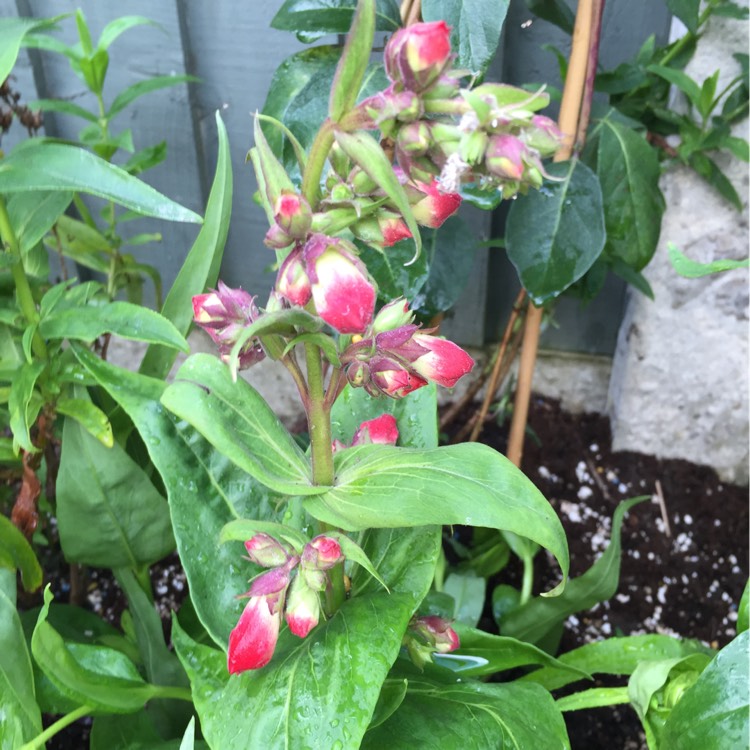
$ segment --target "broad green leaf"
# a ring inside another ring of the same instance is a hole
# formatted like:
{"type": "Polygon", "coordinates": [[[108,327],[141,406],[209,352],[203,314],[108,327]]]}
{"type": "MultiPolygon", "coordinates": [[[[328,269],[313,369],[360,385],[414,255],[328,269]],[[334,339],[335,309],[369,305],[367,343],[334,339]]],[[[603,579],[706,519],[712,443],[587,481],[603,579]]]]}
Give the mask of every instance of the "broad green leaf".
{"type": "Polygon", "coordinates": [[[700,0],[666,0],[666,4],[670,11],[682,21],[689,30],[694,33],[697,31],[699,22],[700,0]]]}
{"type": "Polygon", "coordinates": [[[61,545],[68,560],[100,567],[137,567],[157,561],[174,549],[167,504],[138,464],[116,443],[110,448],[105,447],[73,420],[66,418],[63,430],[62,450],[57,486],[57,514],[61,545]]]}
{"type": "Polygon", "coordinates": [[[109,119],[118,114],[138,98],[144,95],[152,92],[184,83],[191,83],[200,80],[193,75],[165,75],[163,76],[154,76],[138,82],[128,87],[118,94],[112,102],[106,116],[109,119]]]}
{"type": "Polygon", "coordinates": [[[105,446],[109,448],[113,446],[113,438],[112,429],[106,414],[88,399],[84,398],[61,398],[56,402],[55,407],[56,412],[76,420],[80,425],[105,446]]]}
{"type": "Polygon", "coordinates": [[[411,527],[427,523],[483,526],[511,531],[531,539],[553,552],[561,567],[564,579],[554,593],[563,588],[568,569],[568,551],[563,529],[551,507],[531,482],[503,456],[487,446],[476,444],[463,444],[430,450],[417,450],[378,445],[353,448],[336,455],[336,485],[323,494],[305,499],[305,510],[320,520],[349,531],[368,528],[411,527]]]}
{"type": "Polygon", "coordinates": [[[676,272],[682,276],[688,278],[697,278],[722,272],[729,271],[741,268],[747,268],[750,264],[750,259],[745,258],[741,260],[729,259],[720,259],[707,263],[702,263],[692,260],[683,253],[672,243],[668,243],[668,249],[669,259],[676,272]]]}
{"type": "Polygon", "coordinates": [[[198,430],[214,447],[244,470],[273,490],[292,495],[320,494],[325,489],[311,485],[311,465],[294,440],[259,394],[243,380],[233,382],[228,368],[215,357],[199,354],[189,358],[178,372],[174,383],[167,388],[162,398],[164,406],[198,430]]]}
{"type": "Polygon", "coordinates": [[[452,573],[446,578],[442,591],[452,597],[454,601],[454,610],[451,617],[458,622],[472,627],[476,627],[481,617],[484,605],[486,583],[485,579],[476,575],[472,571],[463,573],[452,573]]]}
{"type": "Polygon", "coordinates": [[[41,401],[34,392],[35,385],[45,366],[44,362],[36,361],[30,363],[24,362],[17,374],[12,381],[8,404],[10,419],[9,425],[13,435],[14,449],[21,448],[29,452],[34,452],[38,450],[31,441],[30,430],[34,423],[41,407],[41,401]]]}
{"type": "Polygon", "coordinates": [[[21,148],[14,149],[0,164],[0,192],[5,194],[42,191],[85,192],[109,200],[144,215],[171,221],[201,223],[203,219],[192,211],[181,206],[122,169],[103,160],[87,150],[69,144],[29,141],[21,148]]]}
{"type": "MultiPolygon", "coordinates": [[[[653,634],[609,638],[604,640],[587,644],[557,657],[558,664],[592,674],[631,675],[640,663],[668,659],[675,659],[697,652],[710,652],[708,648],[693,640],[678,640],[669,636],[653,634]]],[[[532,681],[540,684],[549,690],[555,690],[580,679],[553,666],[546,666],[521,678],[525,681],[532,681]]]]}
{"type": "Polygon", "coordinates": [[[21,253],[25,254],[35,246],[51,228],[70,203],[72,199],[72,192],[47,192],[21,193],[11,196],[7,204],[8,215],[17,238],[21,253]]]}
{"type": "Polygon", "coordinates": [[[457,68],[468,69],[474,75],[483,75],[495,54],[499,42],[503,24],[510,4],[510,0],[422,0],[422,17],[425,22],[445,20],[451,28],[451,46],[457,56],[455,64],[457,68]]]}
{"type": "Polygon", "coordinates": [[[423,230],[424,254],[427,258],[429,273],[427,280],[416,295],[406,295],[412,302],[410,307],[419,309],[421,314],[431,317],[451,309],[457,301],[467,284],[474,264],[474,257],[479,245],[465,221],[456,216],[448,219],[439,230],[423,230]]]}
{"type": "Polygon", "coordinates": [[[619,687],[609,688],[603,687],[601,688],[594,688],[575,693],[561,698],[556,701],[556,705],[560,711],[566,712],[629,703],[628,691],[626,687],[619,687]]]}
{"type": "Polygon", "coordinates": [[[334,122],[339,122],[354,106],[366,72],[372,48],[375,26],[375,0],[359,0],[354,15],[351,29],[346,39],[345,45],[338,63],[331,88],[329,100],[329,117],[334,122]]]}
{"type": "Polygon", "coordinates": [[[46,619],[52,595],[48,586],[44,593],[44,603],[31,640],[32,653],[36,662],[61,693],[79,705],[87,705],[96,710],[112,713],[129,713],[137,711],[159,691],[142,680],[134,664],[120,652],[106,647],[66,643],[46,619]]]}
{"type": "Polygon", "coordinates": [[[433,661],[439,666],[447,668],[461,677],[481,677],[522,666],[537,665],[544,665],[549,669],[554,669],[567,677],[571,682],[588,678],[588,673],[576,667],[567,666],[537,647],[513,638],[493,635],[455,622],[453,626],[459,636],[460,646],[457,651],[446,654],[434,654],[433,661]]]}
{"type": "MultiPolygon", "coordinates": [[[[611,526],[611,537],[610,544],[602,555],[585,573],[569,582],[564,592],[556,598],[534,598],[508,613],[500,624],[502,634],[532,643],[538,643],[557,625],[573,613],[589,609],[597,604],[610,598],[615,594],[619,581],[621,542],[621,526],[624,515],[629,509],[648,498],[638,497],[620,503],[614,513],[611,526]]],[[[531,534],[520,531],[521,535],[531,538],[531,534]]]]}
{"type": "Polygon", "coordinates": [[[54,18],[46,19],[19,17],[10,16],[0,19],[0,81],[4,82],[15,65],[22,41],[26,35],[34,30],[49,27],[65,16],[58,16],[54,18]]]}
{"type": "MultiPolygon", "coordinates": [[[[443,748],[447,750],[526,750],[532,748],[570,748],[562,716],[548,692],[539,687],[519,683],[501,684],[486,684],[469,681],[451,684],[440,683],[409,671],[407,693],[399,707],[384,723],[368,732],[362,745],[363,750],[413,750],[417,748],[443,748]]],[[[404,679],[397,670],[386,683],[404,679]]]]}
{"type": "Polygon", "coordinates": [[[519,197],[513,203],[509,212],[506,229],[506,245],[509,258],[515,267],[523,286],[537,305],[557,296],[581,277],[592,265],[602,252],[606,240],[601,189],[596,175],[582,163],[574,162],[549,165],[548,172],[560,181],[548,181],[541,189],[519,197]]]}
{"type": "Polygon", "coordinates": [[[603,200],[606,235],[605,254],[621,259],[638,272],[645,267],[652,258],[657,246],[665,204],[658,184],[661,170],[656,152],[641,135],[614,120],[606,118],[601,121],[598,136],[597,169],[603,200]]]}
{"type": "Polygon", "coordinates": [[[53,311],[40,324],[39,329],[44,338],[61,339],[74,339],[90,342],[107,332],[126,339],[162,344],[185,352],[190,351],[187,343],[171,322],[159,314],[146,308],[126,302],[115,301],[104,305],[90,305],[53,311]]]}
{"type": "Polygon", "coordinates": [[[42,585],[43,575],[42,569],[31,546],[24,536],[12,522],[5,516],[0,513],[0,567],[19,571],[25,591],[35,591],[42,585]]]}
{"type": "MultiPolygon", "coordinates": [[[[412,239],[405,239],[381,252],[365,245],[360,257],[377,283],[379,298],[384,301],[389,301],[402,296],[410,300],[414,300],[427,282],[431,270],[426,253],[421,253],[413,263],[409,263],[415,256],[415,245],[412,239]]],[[[411,308],[415,307],[413,302],[411,308]]]]}
{"type": "Polygon", "coordinates": [[[564,0],[524,0],[530,11],[540,18],[549,22],[557,26],[569,34],[573,33],[575,18],[574,13],[564,0]]]}
{"type": "Polygon", "coordinates": [[[750,734],[748,727],[748,665],[750,661],[748,650],[750,634],[745,631],[719,652],[691,688],[686,691],[673,709],[664,726],[662,750],[723,750],[727,748],[744,748],[748,746],[750,734]]]}
{"type": "MultiPolygon", "coordinates": [[[[216,171],[206,207],[204,223],[169,292],[160,313],[173,323],[181,335],[186,336],[192,322],[192,297],[203,292],[206,288],[216,284],[229,226],[232,203],[232,172],[227,131],[217,111],[218,152],[216,171]]],[[[177,355],[173,349],[152,344],[147,351],[138,370],[145,375],[160,378],[166,377],[177,355]]]]}
{"type": "Polygon", "coordinates": [[[35,698],[33,673],[31,661],[15,604],[0,587],[0,704],[2,708],[0,719],[0,749],[5,750],[15,750],[38,735],[42,730],[41,714],[35,698]]]}
{"type": "MultiPolygon", "coordinates": [[[[295,32],[303,32],[308,35],[346,34],[350,29],[358,0],[290,0],[286,0],[271,21],[271,27],[276,29],[295,32]]],[[[375,30],[393,32],[402,26],[398,2],[394,0],[377,0],[375,11],[375,30]]]]}
{"type": "MultiPolygon", "coordinates": [[[[341,48],[333,46],[318,46],[295,54],[285,60],[276,71],[269,88],[269,93],[262,111],[289,127],[305,149],[309,149],[318,131],[328,114],[328,99],[341,48]]],[[[277,128],[266,126],[264,132],[272,149],[290,174],[297,169],[297,159],[292,146],[277,128]]],[[[359,95],[360,99],[367,97],[387,87],[388,83],[380,63],[369,67],[359,95]]]]}
{"type": "Polygon", "coordinates": [[[368,731],[378,726],[388,719],[398,708],[403,701],[407,691],[408,681],[405,677],[402,681],[396,680],[388,680],[384,683],[369,726],[368,731]]]}
{"type": "Polygon", "coordinates": [[[419,255],[422,245],[420,232],[411,210],[407,196],[394,171],[393,166],[376,140],[367,131],[359,131],[350,133],[335,129],[335,139],[344,152],[378,185],[402,215],[411,233],[416,246],[415,260],[419,255]]]}
{"type": "Polygon", "coordinates": [[[163,382],[114,367],[80,348],[76,353],[82,363],[98,382],[120,405],[135,424],[166,487],[173,528],[178,551],[187,576],[192,599],[200,620],[216,643],[226,648],[229,633],[236,623],[244,606],[237,596],[247,590],[247,580],[262,570],[242,560],[242,545],[219,545],[220,530],[229,522],[244,517],[289,523],[287,508],[276,510],[281,497],[273,494],[218,452],[190,426],[173,418],[159,402],[165,387],[163,382]]]}
{"type": "Polygon", "coordinates": [[[372,397],[362,388],[346,387],[333,405],[331,416],[333,439],[338,439],[346,445],[350,444],[356,431],[363,422],[376,418],[385,413],[393,415],[396,419],[399,432],[399,444],[406,446],[424,449],[438,448],[436,386],[432,384],[417,390],[398,400],[372,397]]]}

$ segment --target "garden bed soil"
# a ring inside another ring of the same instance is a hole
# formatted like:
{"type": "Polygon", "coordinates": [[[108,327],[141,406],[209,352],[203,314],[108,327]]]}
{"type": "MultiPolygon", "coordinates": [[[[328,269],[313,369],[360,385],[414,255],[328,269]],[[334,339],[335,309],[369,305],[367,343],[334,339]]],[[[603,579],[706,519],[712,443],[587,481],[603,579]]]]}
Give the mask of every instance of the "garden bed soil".
{"type": "MultiPolygon", "coordinates": [[[[734,637],[737,607],[748,573],[748,489],[722,483],[712,469],[679,460],[662,460],[632,452],[611,453],[609,422],[602,415],[565,413],[555,401],[535,396],[532,401],[522,467],[558,512],[568,537],[573,577],[587,570],[607,546],[611,529],[611,519],[618,502],[637,495],[653,495],[655,499],[634,507],[625,518],[622,539],[623,552],[619,591],[610,601],[567,620],[560,651],[566,651],[595,640],[618,634],[656,633],[695,638],[719,649],[734,637]],[[669,529],[656,498],[659,481],[669,529]]],[[[635,712],[627,705],[565,714],[572,750],[607,748],[638,750],[646,746],[635,712]]],[[[167,635],[171,610],[178,609],[186,594],[186,581],[175,554],[152,569],[152,583],[167,635]]],[[[108,571],[89,570],[86,597],[88,606],[110,621],[118,625],[125,601],[108,571]]],[[[48,750],[80,750],[88,745],[89,720],[82,720],[56,736],[47,746],[48,750]]],[[[557,582],[558,569],[544,554],[537,555],[537,591],[547,590],[557,582]]],[[[481,440],[504,453],[508,427],[487,423],[481,440]]],[[[65,572],[52,584],[57,598],[64,600],[70,587],[65,572]]],[[[511,578],[519,573],[511,567],[506,572],[511,578]]],[[[461,416],[469,417],[474,407],[461,416]]]]}

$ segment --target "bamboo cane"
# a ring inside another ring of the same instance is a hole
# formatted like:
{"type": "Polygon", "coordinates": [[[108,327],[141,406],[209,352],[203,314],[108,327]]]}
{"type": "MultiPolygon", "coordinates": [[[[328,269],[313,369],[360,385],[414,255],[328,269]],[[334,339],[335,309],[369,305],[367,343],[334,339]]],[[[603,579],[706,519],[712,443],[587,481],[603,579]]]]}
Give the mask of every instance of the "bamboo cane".
{"type": "MultiPolygon", "coordinates": [[[[596,64],[596,54],[600,35],[593,29],[599,25],[604,0],[579,0],[576,16],[567,76],[565,81],[558,124],[563,134],[563,142],[555,156],[555,161],[564,161],[570,158],[576,146],[576,136],[582,137],[578,128],[588,73],[590,72],[592,93],[596,64]]],[[[508,444],[507,456],[517,467],[521,464],[533,375],[537,355],[543,308],[530,304],[527,314],[519,368],[518,380],[508,444]]]]}

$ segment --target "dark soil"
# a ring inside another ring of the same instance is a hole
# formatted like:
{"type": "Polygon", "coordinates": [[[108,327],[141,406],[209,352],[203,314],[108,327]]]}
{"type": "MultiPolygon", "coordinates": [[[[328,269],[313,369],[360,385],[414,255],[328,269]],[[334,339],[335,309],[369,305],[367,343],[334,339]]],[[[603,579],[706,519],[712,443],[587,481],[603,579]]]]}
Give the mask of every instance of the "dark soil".
{"type": "MultiPolygon", "coordinates": [[[[631,452],[611,453],[609,422],[598,414],[573,415],[563,412],[555,401],[536,397],[531,404],[529,424],[534,437],[527,437],[522,467],[556,509],[568,535],[573,577],[588,569],[608,544],[613,513],[619,501],[638,495],[654,495],[654,500],[635,507],[625,519],[622,540],[623,552],[619,591],[612,600],[568,620],[560,649],[566,651],[588,642],[617,634],[657,633],[696,638],[718,649],[734,637],[737,607],[748,572],[748,489],[722,483],[712,469],[678,460],[661,460],[631,452]],[[660,482],[669,528],[664,522],[660,505],[656,501],[656,480],[660,482]]],[[[573,750],[608,748],[639,750],[646,747],[637,717],[629,706],[621,706],[565,714],[573,750]]],[[[152,582],[167,634],[171,610],[178,609],[186,594],[186,581],[175,554],[152,569],[152,582]]],[[[117,625],[125,603],[122,595],[108,571],[89,570],[84,604],[117,625]]],[[[90,718],[70,726],[47,744],[48,750],[80,750],[88,746],[90,718]]],[[[540,553],[536,578],[539,592],[557,583],[558,569],[540,553]]],[[[508,430],[489,422],[481,439],[504,453],[508,430]]],[[[71,586],[65,574],[53,583],[57,600],[64,600],[71,586]]]]}

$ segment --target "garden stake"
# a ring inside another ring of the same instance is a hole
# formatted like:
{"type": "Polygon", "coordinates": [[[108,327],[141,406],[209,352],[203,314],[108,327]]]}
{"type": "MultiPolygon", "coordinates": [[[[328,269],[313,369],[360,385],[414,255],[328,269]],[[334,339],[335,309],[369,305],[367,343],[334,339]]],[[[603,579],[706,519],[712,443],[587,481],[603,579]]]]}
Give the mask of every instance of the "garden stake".
{"type": "MultiPolygon", "coordinates": [[[[557,162],[569,159],[576,147],[576,136],[578,132],[588,68],[592,65],[595,73],[599,36],[593,29],[600,21],[604,0],[580,0],[577,10],[568,70],[565,81],[558,123],[564,139],[554,158],[557,162]]],[[[520,466],[527,421],[533,375],[537,352],[542,318],[542,308],[531,303],[527,315],[519,369],[518,380],[508,444],[507,456],[516,466],[520,466]]],[[[585,91],[588,96],[593,95],[593,86],[585,91]]]]}
{"type": "Polygon", "coordinates": [[[526,296],[525,290],[521,289],[514,304],[500,345],[484,400],[474,422],[474,427],[469,438],[470,443],[477,441],[483,428],[485,418],[494,399],[501,380],[500,374],[507,347],[512,333],[514,329],[526,296]]]}

